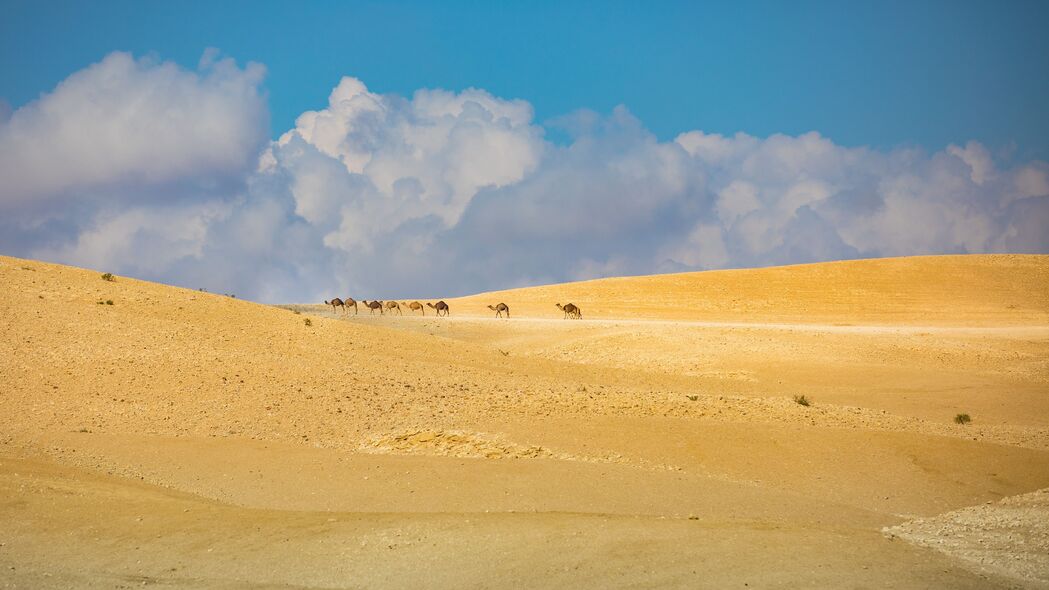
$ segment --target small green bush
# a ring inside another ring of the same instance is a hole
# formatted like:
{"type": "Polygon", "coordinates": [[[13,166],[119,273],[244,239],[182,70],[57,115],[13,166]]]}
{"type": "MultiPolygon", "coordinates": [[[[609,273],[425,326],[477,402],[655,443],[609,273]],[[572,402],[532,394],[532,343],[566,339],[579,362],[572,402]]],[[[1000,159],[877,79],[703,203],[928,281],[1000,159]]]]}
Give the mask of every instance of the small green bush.
{"type": "Polygon", "coordinates": [[[115,278],[113,274],[108,272],[101,275],[102,280],[110,282],[114,282],[115,278]]]}
{"type": "Polygon", "coordinates": [[[811,406],[811,402],[803,395],[794,395],[793,400],[798,404],[807,407],[811,406]]]}
{"type": "Polygon", "coordinates": [[[312,322],[310,318],[306,318],[304,321],[305,326],[310,327],[308,326],[312,326],[312,322]]]}
{"type": "Polygon", "coordinates": [[[114,304],[113,300],[109,299],[111,300],[106,300],[105,303],[106,305],[110,305],[110,306],[114,305],[114,304]]]}
{"type": "Polygon", "coordinates": [[[965,413],[959,413],[954,417],[954,422],[958,424],[963,425],[967,424],[971,422],[971,418],[969,414],[965,413]]]}

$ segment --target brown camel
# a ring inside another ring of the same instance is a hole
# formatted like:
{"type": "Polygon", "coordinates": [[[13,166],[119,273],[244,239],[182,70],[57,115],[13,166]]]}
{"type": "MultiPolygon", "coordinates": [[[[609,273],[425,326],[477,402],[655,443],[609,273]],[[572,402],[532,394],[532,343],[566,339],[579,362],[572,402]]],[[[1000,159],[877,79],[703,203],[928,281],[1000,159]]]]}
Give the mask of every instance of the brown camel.
{"type": "Polygon", "coordinates": [[[391,311],[396,310],[401,316],[403,313],[398,302],[394,301],[389,301],[385,303],[387,310],[391,311]]]}
{"type": "Polygon", "coordinates": [[[419,301],[414,301],[409,304],[406,304],[409,309],[413,312],[417,310],[422,312],[425,317],[425,308],[419,301]]]}
{"type": "Polygon", "coordinates": [[[556,307],[564,312],[565,318],[580,319],[582,316],[580,308],[575,305],[571,303],[568,303],[563,306],[560,303],[556,304],[556,307]]]}
{"type": "Polygon", "coordinates": [[[362,300],[361,304],[370,309],[370,312],[372,315],[377,308],[380,312],[380,316],[384,313],[383,309],[383,305],[381,301],[372,301],[362,300]]]}
{"type": "Polygon", "coordinates": [[[346,310],[351,307],[355,310],[355,315],[357,315],[358,311],[357,301],[352,298],[353,297],[349,297],[343,301],[346,310]]]}
{"type": "Polygon", "coordinates": [[[436,305],[431,303],[427,303],[427,307],[428,306],[435,309],[438,317],[442,315],[442,311],[445,316],[449,315],[449,307],[443,300],[437,302],[436,305]]]}
{"type": "Polygon", "coordinates": [[[492,310],[497,312],[497,317],[501,317],[503,312],[505,312],[508,319],[510,316],[509,307],[504,303],[499,303],[495,306],[489,305],[487,307],[492,310]]]}
{"type": "Polygon", "coordinates": [[[339,298],[335,298],[330,301],[325,300],[324,303],[333,307],[333,313],[335,313],[337,307],[343,307],[343,311],[345,314],[345,305],[343,301],[339,298]]]}

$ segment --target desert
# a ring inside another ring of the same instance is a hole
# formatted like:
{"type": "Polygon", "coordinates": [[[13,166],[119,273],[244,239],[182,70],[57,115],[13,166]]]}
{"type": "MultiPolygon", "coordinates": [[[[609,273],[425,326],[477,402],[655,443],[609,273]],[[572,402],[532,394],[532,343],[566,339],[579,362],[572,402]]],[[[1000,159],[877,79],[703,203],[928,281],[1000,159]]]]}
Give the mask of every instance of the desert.
{"type": "Polygon", "coordinates": [[[192,587],[196,588],[465,587],[1049,587],[1049,256],[968,255],[897,258],[595,280],[447,298],[449,315],[393,313],[348,312],[320,302],[271,306],[214,294],[26,259],[0,257],[0,334],[6,351],[0,358],[0,588],[192,587]],[[583,319],[566,319],[555,303],[578,304],[583,319]],[[502,301],[513,314],[507,319],[488,308],[502,301]]]}
{"type": "Polygon", "coordinates": [[[1049,589],[1049,107],[1049,2],[527,2],[422,1],[182,2],[10,0],[0,9],[0,589],[321,589],[1049,589]]]}

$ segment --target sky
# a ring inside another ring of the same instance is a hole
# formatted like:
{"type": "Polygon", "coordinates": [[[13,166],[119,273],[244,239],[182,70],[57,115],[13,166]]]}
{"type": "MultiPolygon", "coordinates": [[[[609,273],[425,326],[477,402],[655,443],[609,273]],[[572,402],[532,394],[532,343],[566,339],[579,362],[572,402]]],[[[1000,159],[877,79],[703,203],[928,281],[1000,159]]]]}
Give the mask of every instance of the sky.
{"type": "Polygon", "coordinates": [[[67,263],[270,302],[346,297],[443,297],[530,284],[610,276],[916,254],[1049,251],[1049,5],[1043,2],[725,3],[257,2],[7,2],[0,12],[0,253],[67,263]]]}

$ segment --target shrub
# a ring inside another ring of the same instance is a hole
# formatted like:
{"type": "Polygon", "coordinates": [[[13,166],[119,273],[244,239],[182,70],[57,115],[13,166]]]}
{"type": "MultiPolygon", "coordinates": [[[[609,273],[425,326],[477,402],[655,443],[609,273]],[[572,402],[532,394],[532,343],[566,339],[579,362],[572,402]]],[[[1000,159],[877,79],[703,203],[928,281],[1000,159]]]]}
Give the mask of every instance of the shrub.
{"type": "Polygon", "coordinates": [[[113,274],[108,272],[102,275],[101,276],[102,280],[110,282],[114,282],[115,278],[113,274]]]}
{"type": "Polygon", "coordinates": [[[954,422],[961,425],[964,425],[971,422],[971,417],[966,413],[958,413],[954,418],[954,422]]]}
{"type": "Polygon", "coordinates": [[[308,326],[312,326],[312,323],[311,319],[307,318],[304,321],[305,326],[310,327],[308,326]]]}
{"type": "Polygon", "coordinates": [[[105,303],[107,305],[114,305],[114,304],[113,300],[109,299],[111,300],[106,300],[105,303]]]}
{"type": "Polygon", "coordinates": [[[803,395],[794,395],[793,400],[798,404],[807,407],[811,405],[811,402],[803,395]]]}
{"type": "Polygon", "coordinates": [[[687,398],[691,401],[697,401],[699,397],[698,395],[687,395],[687,398]]]}

